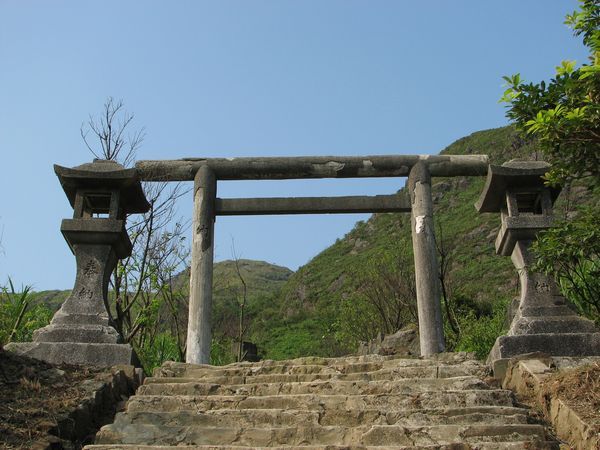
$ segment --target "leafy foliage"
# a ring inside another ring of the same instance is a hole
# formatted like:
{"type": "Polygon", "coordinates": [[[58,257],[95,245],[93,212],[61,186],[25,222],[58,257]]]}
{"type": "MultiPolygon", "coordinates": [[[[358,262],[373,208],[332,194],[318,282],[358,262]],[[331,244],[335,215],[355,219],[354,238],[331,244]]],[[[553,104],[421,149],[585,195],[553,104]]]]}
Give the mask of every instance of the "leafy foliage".
{"type": "MultiPolygon", "coordinates": [[[[554,165],[546,177],[549,183],[568,185],[574,181],[587,185],[596,199],[600,190],[600,5],[597,0],[580,0],[580,9],[566,16],[565,23],[573,29],[574,35],[581,36],[590,53],[588,64],[583,64],[578,69],[575,61],[563,61],[556,69],[555,77],[548,82],[524,83],[519,74],[504,78],[508,86],[502,100],[509,104],[507,115],[519,128],[537,139],[541,149],[554,165]]],[[[571,222],[563,221],[554,229],[540,233],[534,248],[538,269],[554,276],[562,291],[585,315],[600,322],[599,296],[600,288],[598,278],[600,263],[598,250],[600,206],[595,202],[571,216],[571,222]]]]}
{"type": "Polygon", "coordinates": [[[576,220],[562,222],[555,227],[541,234],[533,245],[533,249],[536,254],[536,268],[556,279],[562,291],[577,307],[580,313],[600,323],[600,226],[596,209],[589,207],[582,209],[576,220]]]}
{"type": "Polygon", "coordinates": [[[152,344],[149,343],[138,348],[138,356],[143,363],[144,368],[149,374],[156,367],[160,366],[166,361],[182,361],[179,351],[178,343],[175,336],[169,332],[159,332],[152,340],[152,344]]]}
{"type": "Polygon", "coordinates": [[[457,340],[452,347],[457,351],[463,351],[474,352],[478,358],[485,359],[495,342],[497,337],[501,335],[507,330],[506,317],[507,301],[501,299],[492,304],[492,312],[478,315],[475,309],[469,309],[463,314],[458,315],[461,332],[457,340]]]}
{"type": "Polygon", "coordinates": [[[573,29],[575,36],[583,36],[583,41],[590,51],[590,62],[576,69],[576,61],[563,61],[556,69],[555,77],[548,82],[527,83],[522,80],[519,74],[504,77],[508,87],[501,100],[510,104],[506,115],[514,121],[518,128],[537,138],[541,149],[551,160],[554,166],[548,175],[548,180],[555,184],[564,184],[574,179],[589,177],[597,184],[600,178],[600,6],[596,0],[580,0],[580,10],[568,15],[565,22],[573,29]]]}

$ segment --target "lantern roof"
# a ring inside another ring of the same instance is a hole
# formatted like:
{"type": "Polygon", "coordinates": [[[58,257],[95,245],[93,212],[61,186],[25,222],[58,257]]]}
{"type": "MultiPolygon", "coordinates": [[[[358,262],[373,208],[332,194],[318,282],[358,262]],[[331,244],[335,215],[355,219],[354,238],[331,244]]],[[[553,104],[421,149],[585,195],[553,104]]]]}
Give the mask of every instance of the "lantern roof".
{"type": "Polygon", "coordinates": [[[75,207],[75,198],[77,190],[119,190],[121,207],[126,214],[147,212],[150,207],[142,188],[136,168],[127,169],[115,161],[95,159],[93,162],[70,168],[54,165],[54,170],[72,207],[75,207]]]}
{"type": "Polygon", "coordinates": [[[512,160],[500,165],[489,165],[487,177],[485,185],[479,199],[475,204],[475,208],[481,213],[486,212],[500,212],[506,201],[506,192],[509,190],[530,191],[534,193],[546,188],[550,191],[553,204],[560,192],[560,188],[545,185],[543,177],[548,171],[551,165],[543,161],[530,161],[512,160]]]}

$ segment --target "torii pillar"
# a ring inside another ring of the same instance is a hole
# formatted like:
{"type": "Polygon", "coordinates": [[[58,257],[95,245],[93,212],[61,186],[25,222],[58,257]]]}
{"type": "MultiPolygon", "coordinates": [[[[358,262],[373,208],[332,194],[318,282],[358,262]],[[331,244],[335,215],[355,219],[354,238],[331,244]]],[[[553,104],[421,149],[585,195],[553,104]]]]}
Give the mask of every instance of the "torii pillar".
{"type": "Polygon", "coordinates": [[[429,356],[433,354],[443,352],[445,348],[441,310],[441,299],[439,273],[433,218],[433,203],[431,193],[431,176],[427,165],[420,160],[411,170],[408,179],[408,185],[411,201],[411,224],[413,247],[418,315],[421,356],[429,356]]]}
{"type": "Polygon", "coordinates": [[[201,364],[210,364],[211,336],[212,287],[213,275],[214,233],[216,190],[217,182],[214,171],[204,164],[198,170],[194,179],[194,206],[192,236],[192,260],[190,274],[190,290],[186,358],[186,363],[201,364]]]}

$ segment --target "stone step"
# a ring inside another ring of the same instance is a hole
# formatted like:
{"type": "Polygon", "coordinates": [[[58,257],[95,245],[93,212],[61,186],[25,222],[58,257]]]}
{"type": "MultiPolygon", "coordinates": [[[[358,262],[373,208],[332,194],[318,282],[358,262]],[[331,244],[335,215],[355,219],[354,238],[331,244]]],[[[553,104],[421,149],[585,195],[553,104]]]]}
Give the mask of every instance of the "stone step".
{"type": "Polygon", "coordinates": [[[386,356],[372,355],[356,357],[336,358],[302,358],[285,361],[275,361],[269,360],[256,363],[236,363],[225,366],[200,365],[174,362],[167,362],[160,367],[155,369],[154,376],[166,377],[187,376],[199,377],[204,376],[244,376],[266,374],[302,374],[325,373],[347,373],[370,372],[387,368],[397,368],[447,366],[461,364],[466,367],[473,367],[474,371],[481,370],[483,366],[468,354],[457,354],[461,356],[420,359],[403,359],[386,356]]]}
{"type": "MultiPolygon", "coordinates": [[[[475,365],[441,365],[406,367],[399,367],[383,368],[378,370],[366,372],[354,372],[346,373],[330,368],[312,373],[303,373],[259,374],[249,373],[243,373],[220,375],[214,375],[211,371],[187,369],[177,376],[192,379],[200,379],[206,383],[229,384],[268,383],[285,382],[308,382],[320,380],[345,380],[350,381],[361,380],[365,381],[392,380],[404,378],[446,378],[462,376],[475,376],[484,377],[489,374],[489,370],[486,366],[475,365]]],[[[168,380],[175,377],[159,377],[168,380]]]]}
{"type": "Polygon", "coordinates": [[[248,446],[307,445],[393,445],[416,446],[439,444],[520,441],[545,441],[545,430],[541,425],[523,424],[497,425],[447,425],[412,427],[393,425],[382,425],[351,427],[329,426],[305,426],[258,428],[232,427],[175,426],[141,424],[126,424],[121,429],[113,425],[104,426],[96,436],[96,443],[101,444],[121,443],[163,445],[234,445],[248,446]]]}
{"type": "MultiPolygon", "coordinates": [[[[572,333],[550,334],[506,335],[498,337],[496,342],[489,355],[487,360],[495,362],[502,359],[507,360],[515,356],[533,352],[537,352],[549,354],[559,357],[563,357],[576,356],[580,357],[591,356],[600,356],[600,332],[593,333],[572,333]]],[[[494,368],[495,375],[497,369],[494,368]]]]}
{"type": "Polygon", "coordinates": [[[143,385],[139,387],[136,395],[253,395],[314,394],[342,394],[363,395],[413,393],[437,390],[442,391],[472,389],[489,389],[488,385],[477,377],[467,376],[467,377],[407,379],[388,381],[346,381],[330,380],[309,382],[287,383],[265,383],[230,385],[224,385],[213,383],[202,383],[194,379],[182,378],[148,378],[143,385]]]}
{"type": "Polygon", "coordinates": [[[117,414],[114,423],[103,427],[96,437],[96,445],[85,447],[88,450],[164,450],[183,447],[189,450],[244,450],[265,448],[328,450],[414,450],[418,449],[455,450],[559,449],[555,442],[547,442],[544,426],[531,423],[527,409],[515,407],[511,391],[492,388],[482,380],[489,374],[486,366],[466,354],[443,354],[438,357],[423,359],[402,359],[377,355],[337,358],[303,358],[287,361],[242,362],[222,367],[169,362],[156,371],[127,403],[126,412],[117,414]]]}
{"type": "Polygon", "coordinates": [[[409,426],[473,424],[526,424],[528,419],[528,410],[514,407],[485,407],[426,409],[410,409],[398,411],[391,411],[379,409],[349,410],[334,409],[330,410],[309,410],[257,409],[233,410],[229,409],[213,410],[191,410],[164,412],[148,411],[131,411],[117,414],[114,424],[117,428],[134,423],[173,426],[237,427],[277,427],[299,425],[356,427],[366,425],[398,425],[409,426]]]}
{"type": "Polygon", "coordinates": [[[127,411],[172,411],[226,409],[280,409],[309,410],[336,409],[340,410],[373,409],[384,409],[388,411],[400,411],[404,409],[435,408],[451,407],[455,408],[481,406],[513,406],[513,396],[510,391],[501,389],[477,390],[465,390],[434,391],[415,393],[368,395],[319,395],[313,394],[257,396],[235,395],[226,396],[216,395],[205,396],[199,395],[170,396],[154,395],[137,395],[131,398],[127,405],[127,411]]]}
{"type": "Polygon", "coordinates": [[[511,326],[511,332],[518,335],[525,334],[572,333],[574,329],[579,333],[594,333],[597,329],[595,323],[592,321],[574,314],[569,316],[555,316],[533,317],[522,317],[511,326]]]}
{"type": "Polygon", "coordinates": [[[450,444],[440,444],[412,446],[396,446],[392,445],[382,446],[374,446],[352,445],[345,446],[337,445],[328,445],[324,446],[314,445],[290,446],[259,447],[215,445],[169,446],[155,445],[121,444],[110,444],[88,445],[83,450],[175,450],[179,449],[192,450],[301,450],[521,450],[525,449],[530,450],[560,450],[559,445],[553,441],[526,441],[516,442],[512,442],[483,442],[467,444],[456,443],[450,444]]]}

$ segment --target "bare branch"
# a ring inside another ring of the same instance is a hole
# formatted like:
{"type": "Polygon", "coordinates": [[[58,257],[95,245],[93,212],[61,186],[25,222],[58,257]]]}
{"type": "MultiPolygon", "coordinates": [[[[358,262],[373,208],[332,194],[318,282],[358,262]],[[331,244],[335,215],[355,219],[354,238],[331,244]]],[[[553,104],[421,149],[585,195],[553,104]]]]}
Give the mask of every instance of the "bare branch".
{"type": "Polygon", "coordinates": [[[144,128],[131,133],[129,129],[135,116],[126,112],[122,100],[116,101],[111,97],[108,97],[104,104],[102,115],[96,120],[91,114],[87,124],[82,124],[80,131],[81,137],[89,151],[97,158],[117,161],[127,166],[133,163],[137,149],[141,146],[145,136],[144,128]],[[93,146],[88,139],[90,132],[98,139],[99,145],[98,147],[93,146]]]}

